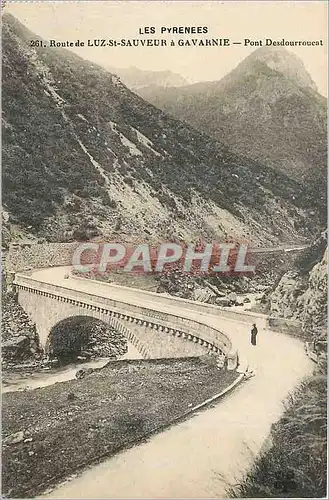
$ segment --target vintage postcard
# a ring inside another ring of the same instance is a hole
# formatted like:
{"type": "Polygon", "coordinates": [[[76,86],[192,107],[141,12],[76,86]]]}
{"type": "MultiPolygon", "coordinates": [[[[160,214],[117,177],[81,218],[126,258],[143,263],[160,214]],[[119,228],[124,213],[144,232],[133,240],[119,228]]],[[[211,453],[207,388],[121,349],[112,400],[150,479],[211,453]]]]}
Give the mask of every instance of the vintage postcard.
{"type": "Polygon", "coordinates": [[[325,498],[327,488],[327,1],[9,1],[2,2],[2,494],[4,498],[86,499],[325,498]]]}

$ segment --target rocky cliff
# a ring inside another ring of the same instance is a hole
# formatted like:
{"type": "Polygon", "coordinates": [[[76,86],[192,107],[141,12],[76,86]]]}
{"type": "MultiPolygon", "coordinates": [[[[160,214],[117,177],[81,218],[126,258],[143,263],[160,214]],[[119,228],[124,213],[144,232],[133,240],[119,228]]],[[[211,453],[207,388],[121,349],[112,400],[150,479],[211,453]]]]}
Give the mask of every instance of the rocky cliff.
{"type": "Polygon", "coordinates": [[[270,305],[270,311],[272,316],[301,321],[304,332],[312,334],[315,333],[321,334],[326,329],[327,321],[328,264],[328,250],[326,246],[327,242],[326,236],[322,234],[322,237],[309,249],[305,252],[295,264],[294,269],[284,274],[269,299],[270,305]]]}
{"type": "Polygon", "coordinates": [[[4,362],[3,368],[9,362],[15,362],[34,359],[40,357],[39,341],[35,326],[29,318],[17,301],[14,292],[7,286],[5,274],[2,277],[2,327],[2,358],[4,362]]]}

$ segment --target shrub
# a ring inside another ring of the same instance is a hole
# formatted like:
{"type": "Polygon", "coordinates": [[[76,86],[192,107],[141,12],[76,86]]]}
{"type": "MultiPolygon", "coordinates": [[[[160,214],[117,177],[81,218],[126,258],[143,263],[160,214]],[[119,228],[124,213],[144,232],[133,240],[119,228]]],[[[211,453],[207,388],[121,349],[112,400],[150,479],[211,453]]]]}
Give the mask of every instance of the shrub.
{"type": "Polygon", "coordinates": [[[270,450],[257,459],[251,470],[237,488],[229,490],[230,496],[237,498],[256,497],[267,497],[319,498],[326,496],[327,476],[327,378],[323,373],[310,377],[299,386],[290,397],[283,416],[272,428],[271,436],[272,440],[272,446],[270,450]]]}

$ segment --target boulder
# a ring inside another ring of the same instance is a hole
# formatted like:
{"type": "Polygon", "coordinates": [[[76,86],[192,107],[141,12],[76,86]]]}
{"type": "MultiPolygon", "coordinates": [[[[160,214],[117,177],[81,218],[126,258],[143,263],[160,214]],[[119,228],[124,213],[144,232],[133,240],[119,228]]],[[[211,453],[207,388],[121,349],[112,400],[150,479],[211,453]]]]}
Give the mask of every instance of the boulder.
{"type": "Polygon", "coordinates": [[[217,298],[216,300],[216,304],[223,307],[229,307],[231,305],[231,301],[227,298],[217,298]]]}
{"type": "Polygon", "coordinates": [[[23,441],[24,439],[24,431],[19,431],[8,436],[8,437],[3,440],[3,444],[6,445],[10,445],[17,444],[23,441]]]}
{"type": "Polygon", "coordinates": [[[13,337],[3,342],[2,347],[2,355],[3,359],[7,361],[20,359],[29,352],[30,343],[30,339],[28,337],[20,335],[21,336],[13,337]]]}
{"type": "Polygon", "coordinates": [[[76,372],[76,378],[79,379],[85,378],[86,376],[91,374],[94,370],[93,368],[89,368],[85,369],[81,369],[76,372]]]}

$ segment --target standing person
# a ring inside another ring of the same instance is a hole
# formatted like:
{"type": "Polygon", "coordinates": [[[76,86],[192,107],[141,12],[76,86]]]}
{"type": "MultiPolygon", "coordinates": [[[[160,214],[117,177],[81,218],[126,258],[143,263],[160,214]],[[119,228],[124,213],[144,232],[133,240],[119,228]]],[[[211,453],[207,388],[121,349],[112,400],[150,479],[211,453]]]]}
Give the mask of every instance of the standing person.
{"type": "Polygon", "coordinates": [[[253,324],[253,328],[251,330],[251,344],[254,346],[256,346],[256,339],[258,332],[258,328],[257,330],[256,324],[253,324]]]}

